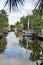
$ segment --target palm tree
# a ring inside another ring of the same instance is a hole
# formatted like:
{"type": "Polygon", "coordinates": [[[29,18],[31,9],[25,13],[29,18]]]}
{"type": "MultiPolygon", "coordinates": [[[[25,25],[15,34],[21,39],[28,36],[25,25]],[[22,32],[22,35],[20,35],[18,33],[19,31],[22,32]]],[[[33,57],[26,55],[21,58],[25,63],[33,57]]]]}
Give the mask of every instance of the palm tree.
{"type": "MultiPolygon", "coordinates": [[[[38,0],[38,1],[34,10],[36,10],[37,5],[40,12],[41,16],[42,19],[42,17],[43,13],[42,15],[43,9],[43,0],[38,0]],[[38,7],[38,5],[39,5],[39,6],[38,7]]],[[[41,46],[42,48],[42,59],[43,57],[43,45],[41,46]]],[[[43,65],[43,60],[42,63],[43,65]]]]}
{"type": "Polygon", "coordinates": [[[38,6],[39,11],[40,9],[41,17],[42,15],[43,4],[43,0],[38,0],[37,4],[36,5],[34,11],[38,6]]]}
{"type": "Polygon", "coordinates": [[[14,7],[18,7],[18,3],[19,5],[23,5],[24,0],[6,0],[5,7],[8,3],[9,6],[10,12],[12,7],[13,10],[14,7]]]}

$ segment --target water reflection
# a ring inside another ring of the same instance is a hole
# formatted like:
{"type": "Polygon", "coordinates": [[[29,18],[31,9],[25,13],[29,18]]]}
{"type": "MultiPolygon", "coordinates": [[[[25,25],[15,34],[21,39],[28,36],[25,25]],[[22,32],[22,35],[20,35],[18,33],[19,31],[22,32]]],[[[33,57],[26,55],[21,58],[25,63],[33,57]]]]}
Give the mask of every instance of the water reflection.
{"type": "MultiPolygon", "coordinates": [[[[0,53],[2,53],[3,52],[2,56],[3,54],[2,58],[3,57],[7,59],[13,58],[17,58],[29,60],[30,58],[30,53],[33,51],[27,50],[26,49],[26,42],[25,38],[22,38],[21,42],[20,40],[19,42],[20,38],[19,37],[15,37],[17,36],[13,33],[15,32],[9,32],[7,36],[7,38],[6,36],[2,38],[0,41],[0,53]],[[7,39],[7,43],[6,41],[7,39]],[[6,40],[5,38],[6,37],[6,40]],[[27,52],[26,53],[26,51],[27,51],[27,52]]],[[[32,46],[31,45],[31,44],[27,47],[32,48],[34,47],[32,46]]],[[[36,50],[36,45],[34,46],[35,48],[36,50]]],[[[37,48],[38,50],[38,46],[39,46],[38,44],[37,48]]],[[[36,51],[35,50],[35,52],[36,52],[36,51]]],[[[2,54],[0,54],[0,55],[1,55],[2,54]]]]}
{"type": "Polygon", "coordinates": [[[15,32],[10,32],[6,38],[7,40],[7,44],[4,54],[6,57],[7,58],[12,58],[10,57],[15,58],[25,58],[23,59],[28,58],[29,60],[30,51],[28,49],[28,57],[26,57],[26,49],[25,48],[20,46],[19,43],[19,38],[17,38],[15,34],[13,33],[15,32]]]}
{"type": "Polygon", "coordinates": [[[27,42],[24,36],[21,41],[21,39],[19,40],[19,44],[25,48],[26,48],[27,42]]]}
{"type": "Polygon", "coordinates": [[[0,53],[4,52],[5,48],[6,48],[7,42],[4,36],[0,41],[0,53]]]}

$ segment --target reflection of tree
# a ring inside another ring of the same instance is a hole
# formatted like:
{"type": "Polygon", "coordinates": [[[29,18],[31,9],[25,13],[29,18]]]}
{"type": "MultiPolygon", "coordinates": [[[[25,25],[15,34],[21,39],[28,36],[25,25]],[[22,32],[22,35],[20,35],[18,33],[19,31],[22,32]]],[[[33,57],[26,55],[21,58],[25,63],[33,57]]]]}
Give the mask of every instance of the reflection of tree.
{"type": "Polygon", "coordinates": [[[0,41],[0,53],[1,53],[5,50],[7,43],[6,39],[4,38],[3,37],[0,41]]]}
{"type": "MultiPolygon", "coordinates": [[[[30,54],[30,60],[34,60],[32,61],[40,59],[41,56],[40,53],[42,49],[39,43],[38,45],[34,40],[35,45],[34,43],[34,46],[32,42],[28,42],[28,48],[29,50],[33,50],[33,53],[30,54]]],[[[24,47],[25,48],[26,48],[26,44],[27,44],[25,37],[24,36],[22,42],[20,39],[20,45],[24,47]]]]}
{"type": "MultiPolygon", "coordinates": [[[[40,10],[39,9],[35,9],[33,12],[33,15],[30,19],[31,24],[30,22],[31,29],[33,29],[33,30],[36,34],[41,36],[41,29],[43,29],[43,23],[42,16],[40,15],[42,15],[40,10]]],[[[42,43],[36,38],[34,44],[33,43],[34,48],[33,52],[31,56],[32,56],[34,61],[35,57],[37,58],[35,59],[39,58],[40,60],[40,54],[38,50],[39,50],[41,46],[40,47],[38,46],[42,43]],[[37,44],[37,46],[35,51],[35,47],[37,44]],[[37,54],[36,55],[36,53],[37,53],[37,54]]],[[[40,52],[41,52],[41,51],[40,50],[40,52]]]]}
{"type": "Polygon", "coordinates": [[[26,40],[24,36],[22,40],[23,41],[19,40],[20,45],[24,47],[25,49],[26,47],[26,40]]]}

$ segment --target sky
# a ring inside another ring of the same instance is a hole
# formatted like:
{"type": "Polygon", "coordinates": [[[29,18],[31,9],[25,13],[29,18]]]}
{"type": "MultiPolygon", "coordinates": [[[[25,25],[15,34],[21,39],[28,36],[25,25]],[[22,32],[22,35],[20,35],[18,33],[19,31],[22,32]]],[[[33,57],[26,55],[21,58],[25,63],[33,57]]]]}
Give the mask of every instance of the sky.
{"type": "Polygon", "coordinates": [[[8,6],[8,5],[4,8],[5,1],[7,0],[0,0],[0,10],[4,9],[3,8],[5,9],[7,13],[9,16],[8,17],[10,26],[12,24],[13,25],[18,21],[20,21],[20,18],[23,16],[31,15],[32,13],[33,8],[34,9],[36,4],[38,0],[25,0],[25,2],[23,6],[22,7],[20,6],[18,10],[16,8],[13,12],[9,13],[8,6]]]}

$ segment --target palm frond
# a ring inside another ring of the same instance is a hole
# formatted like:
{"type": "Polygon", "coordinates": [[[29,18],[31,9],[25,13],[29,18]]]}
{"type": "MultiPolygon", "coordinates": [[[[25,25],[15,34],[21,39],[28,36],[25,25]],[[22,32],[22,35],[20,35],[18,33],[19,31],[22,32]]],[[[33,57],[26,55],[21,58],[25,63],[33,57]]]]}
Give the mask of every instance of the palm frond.
{"type": "Polygon", "coordinates": [[[9,7],[9,8],[11,12],[11,8],[18,7],[18,4],[21,5],[19,4],[23,5],[24,0],[6,0],[4,8],[8,3],[9,7]]]}
{"type": "Polygon", "coordinates": [[[38,9],[40,13],[41,18],[42,18],[42,14],[43,4],[43,0],[38,0],[38,1],[33,11],[36,10],[37,6],[38,8],[38,9]]]}
{"type": "Polygon", "coordinates": [[[38,0],[38,2],[36,3],[35,10],[36,8],[40,2],[40,0],[38,0]]]}
{"type": "Polygon", "coordinates": [[[37,5],[38,7],[40,9],[40,8],[43,8],[43,0],[38,0],[37,4],[36,4],[35,9],[36,9],[37,5]],[[39,6],[38,5],[39,5],[39,6]]]}

